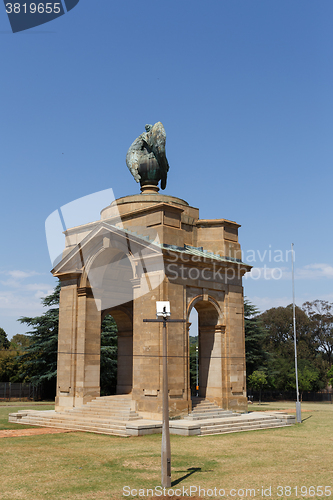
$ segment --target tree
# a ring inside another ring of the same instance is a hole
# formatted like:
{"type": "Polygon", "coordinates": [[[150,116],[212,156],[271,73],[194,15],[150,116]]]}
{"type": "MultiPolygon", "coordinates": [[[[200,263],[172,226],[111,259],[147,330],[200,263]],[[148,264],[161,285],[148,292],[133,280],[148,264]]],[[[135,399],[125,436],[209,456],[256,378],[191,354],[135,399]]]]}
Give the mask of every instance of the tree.
{"type": "MultiPolygon", "coordinates": [[[[269,386],[273,389],[284,391],[291,391],[295,389],[294,337],[293,320],[293,308],[291,304],[285,307],[272,308],[264,312],[261,316],[267,335],[265,342],[265,347],[270,354],[266,371],[269,386]]],[[[303,309],[296,307],[296,332],[298,363],[299,387],[301,391],[309,390],[313,391],[317,390],[325,385],[327,369],[326,363],[323,359],[323,356],[319,349],[318,339],[313,327],[313,322],[303,309]]]]}
{"type": "Polygon", "coordinates": [[[196,336],[189,336],[189,340],[190,368],[190,385],[192,393],[192,395],[196,395],[197,393],[196,388],[197,382],[196,384],[197,378],[197,353],[198,339],[198,335],[196,336]]]}
{"type": "Polygon", "coordinates": [[[0,349],[0,382],[21,382],[22,364],[18,358],[18,356],[23,353],[23,348],[18,341],[18,338],[23,337],[28,338],[27,336],[21,335],[15,335],[8,344],[4,344],[9,346],[5,349],[0,349]]]}
{"type": "Polygon", "coordinates": [[[0,326],[0,350],[7,349],[9,349],[10,343],[7,337],[7,335],[5,331],[0,326]]]}
{"type": "Polygon", "coordinates": [[[107,315],[102,322],[101,335],[101,350],[100,373],[100,377],[101,395],[113,394],[116,392],[117,374],[117,338],[118,332],[116,323],[112,316],[107,315]]]}
{"type": "Polygon", "coordinates": [[[333,364],[327,374],[329,384],[330,384],[332,388],[333,386],[333,364]]]}
{"type": "Polygon", "coordinates": [[[21,334],[17,334],[13,336],[10,342],[10,348],[19,349],[23,349],[27,347],[30,343],[30,336],[28,335],[21,334]]]}
{"type": "MultiPolygon", "coordinates": [[[[42,384],[49,387],[49,391],[55,391],[57,367],[58,332],[60,292],[61,286],[59,281],[52,294],[46,297],[42,300],[42,304],[46,307],[51,307],[42,315],[34,318],[26,317],[21,318],[19,321],[26,324],[32,328],[28,335],[17,335],[13,339],[17,343],[21,344],[21,349],[24,348],[24,352],[18,358],[22,366],[21,370],[20,377],[26,381],[30,381],[35,384],[42,384]]],[[[117,371],[117,328],[114,319],[110,316],[106,316],[102,323],[101,340],[101,390],[103,394],[115,393],[117,371]]]]}
{"type": "Polygon", "coordinates": [[[29,345],[25,347],[25,351],[20,357],[23,367],[22,377],[37,385],[43,383],[52,386],[54,392],[57,369],[57,357],[58,335],[60,288],[60,282],[59,281],[52,294],[43,299],[42,303],[45,307],[56,306],[49,309],[43,314],[34,318],[28,317],[23,317],[18,320],[23,324],[26,324],[33,329],[29,333],[30,338],[29,345]]]}
{"type": "Polygon", "coordinates": [[[333,347],[333,304],[323,300],[316,300],[312,302],[305,302],[302,307],[307,314],[311,321],[312,325],[311,325],[314,332],[315,339],[317,342],[320,350],[325,353],[326,358],[330,366],[332,365],[333,347]]]}
{"type": "Polygon", "coordinates": [[[261,392],[263,387],[267,384],[267,380],[266,375],[263,371],[257,370],[256,370],[248,377],[250,387],[255,390],[259,390],[260,395],[259,396],[259,405],[261,402],[261,392]]]}
{"type": "MultiPolygon", "coordinates": [[[[301,400],[302,402],[303,391],[317,391],[323,388],[322,382],[320,378],[320,374],[319,370],[314,367],[311,363],[306,360],[300,360],[300,363],[298,365],[298,378],[299,390],[301,394],[301,400]]],[[[296,389],[296,383],[295,386],[296,389]]]]}
{"type": "MultiPolygon", "coordinates": [[[[269,352],[273,352],[277,355],[292,358],[294,355],[294,341],[293,318],[293,306],[291,304],[285,307],[272,308],[262,313],[261,318],[267,333],[266,342],[266,346],[269,352]]],[[[296,306],[295,310],[296,316],[296,333],[298,354],[302,357],[306,358],[311,357],[315,357],[317,347],[311,326],[311,322],[308,316],[303,310],[296,306]]]]}
{"type": "Polygon", "coordinates": [[[269,354],[265,348],[265,341],[267,336],[267,332],[264,327],[260,314],[257,308],[247,300],[244,300],[244,307],[245,331],[246,370],[247,376],[251,375],[254,371],[263,369],[267,364],[269,354]]]}

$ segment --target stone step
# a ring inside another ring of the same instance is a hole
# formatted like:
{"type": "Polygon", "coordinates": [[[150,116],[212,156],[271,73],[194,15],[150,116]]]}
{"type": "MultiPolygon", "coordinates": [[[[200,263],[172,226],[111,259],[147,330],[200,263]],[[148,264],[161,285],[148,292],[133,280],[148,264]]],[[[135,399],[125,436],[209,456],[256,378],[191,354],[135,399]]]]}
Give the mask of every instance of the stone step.
{"type": "Polygon", "coordinates": [[[116,420],[123,421],[130,421],[141,420],[142,418],[141,416],[135,415],[126,415],[112,414],[114,415],[106,414],[82,412],[70,413],[68,412],[66,415],[70,418],[78,418],[82,417],[87,418],[91,420],[97,420],[104,419],[108,421],[116,420]]]}
{"type": "Polygon", "coordinates": [[[222,434],[226,433],[239,432],[268,429],[285,427],[291,424],[287,424],[280,422],[282,423],[271,423],[270,425],[258,424],[239,426],[230,426],[226,428],[222,429],[212,429],[214,428],[206,429],[201,429],[201,436],[210,435],[222,434]]]}
{"type": "Polygon", "coordinates": [[[225,410],[219,407],[200,407],[202,406],[198,407],[193,410],[192,409],[192,413],[199,413],[208,412],[206,413],[221,411],[231,411],[229,410],[225,410]]]}
{"type": "Polygon", "coordinates": [[[126,431],[126,425],[122,426],[112,424],[112,425],[108,424],[104,424],[100,422],[94,422],[78,421],[62,419],[57,420],[53,419],[47,420],[36,418],[37,419],[31,418],[27,418],[24,422],[25,424],[42,426],[47,427],[70,426],[74,426],[88,428],[93,428],[97,427],[102,430],[112,431],[119,432],[126,431]]]}
{"type": "Polygon", "coordinates": [[[198,405],[192,409],[192,412],[197,412],[210,411],[214,411],[221,410],[223,409],[217,406],[209,405],[211,406],[205,405],[198,405]]]}
{"type": "Polygon", "coordinates": [[[121,421],[117,421],[113,419],[105,419],[103,418],[97,419],[85,416],[78,415],[74,416],[59,412],[52,412],[46,415],[43,414],[47,412],[24,412],[23,410],[21,415],[19,415],[20,419],[18,418],[18,414],[10,415],[9,421],[20,422],[26,422],[29,418],[29,420],[52,421],[60,421],[58,420],[67,421],[82,421],[93,422],[97,421],[102,424],[113,425],[120,427],[127,425],[121,421]]]}
{"type": "Polygon", "coordinates": [[[246,419],[244,416],[238,422],[233,419],[233,421],[224,423],[217,423],[215,426],[213,422],[206,425],[201,425],[201,435],[216,434],[220,433],[233,432],[245,431],[250,430],[270,428],[279,427],[284,427],[290,425],[286,420],[270,416],[266,417],[251,418],[246,419]]]}
{"type": "Polygon", "coordinates": [[[221,410],[221,411],[210,412],[198,413],[193,413],[193,412],[183,418],[186,420],[202,420],[211,419],[216,418],[214,419],[223,418],[227,418],[231,416],[231,415],[238,416],[240,415],[236,414],[232,414],[234,413],[231,411],[225,411],[221,410]]]}
{"type": "Polygon", "coordinates": [[[126,425],[116,425],[114,422],[113,424],[100,422],[95,422],[97,421],[91,422],[82,420],[74,420],[60,419],[62,418],[56,419],[49,419],[51,420],[36,418],[27,418],[24,423],[29,423],[31,424],[47,426],[52,425],[78,425],[90,427],[97,427],[109,430],[121,431],[126,429],[126,425]]]}
{"type": "Polygon", "coordinates": [[[224,410],[215,403],[205,399],[201,398],[202,399],[192,399],[192,411],[189,415],[184,417],[184,419],[193,421],[194,420],[201,420],[215,418],[221,418],[228,417],[234,413],[229,410],[224,410]]]}
{"type": "Polygon", "coordinates": [[[206,406],[213,407],[218,407],[218,405],[217,404],[206,400],[198,403],[199,402],[194,402],[192,399],[192,407],[194,408],[206,406]]]}
{"type": "Polygon", "coordinates": [[[130,408],[131,405],[130,402],[126,402],[108,401],[90,401],[84,406],[92,407],[90,406],[97,407],[95,406],[102,407],[108,407],[110,406],[122,408],[130,408]]]}
{"type": "Polygon", "coordinates": [[[272,418],[264,419],[260,418],[256,419],[246,419],[242,418],[237,421],[236,419],[231,419],[225,422],[220,422],[216,423],[212,422],[207,422],[207,424],[203,423],[201,427],[202,429],[206,428],[215,427],[213,428],[219,427],[217,426],[224,427],[230,425],[236,426],[260,424],[267,424],[273,422],[283,422],[279,419],[277,419],[273,417],[272,418]]]}
{"type": "Polygon", "coordinates": [[[127,436],[126,423],[143,419],[136,412],[132,410],[132,402],[131,397],[110,397],[96,398],[80,408],[72,408],[57,412],[53,410],[38,412],[31,410],[23,411],[10,415],[9,420],[16,423],[48,427],[63,428],[71,430],[102,433],[120,436],[127,436]]]}
{"type": "Polygon", "coordinates": [[[29,425],[33,425],[46,427],[57,428],[76,431],[89,432],[102,434],[118,436],[123,437],[129,437],[126,432],[126,427],[124,430],[108,429],[98,426],[91,426],[83,425],[72,423],[50,423],[47,425],[40,423],[29,422],[29,425]]]}
{"type": "Polygon", "coordinates": [[[112,417],[117,415],[127,417],[133,417],[140,418],[140,417],[135,411],[131,410],[120,410],[118,411],[113,409],[107,410],[109,409],[103,410],[91,408],[78,408],[76,409],[70,410],[66,410],[67,415],[68,414],[82,414],[82,413],[90,415],[99,415],[108,416],[112,417]]]}
{"type": "Polygon", "coordinates": [[[88,421],[80,419],[79,420],[64,418],[62,414],[57,417],[47,417],[28,415],[23,417],[19,422],[23,424],[41,426],[45,427],[60,428],[83,431],[94,432],[123,436],[127,436],[126,429],[126,424],[121,422],[117,423],[113,422],[114,423],[99,421],[88,421]]]}
{"type": "Polygon", "coordinates": [[[84,422],[91,423],[98,422],[98,424],[111,426],[120,427],[124,426],[126,421],[106,419],[101,418],[97,419],[84,416],[74,416],[76,417],[60,414],[53,417],[45,417],[38,415],[30,415],[24,418],[24,422],[28,419],[33,420],[31,419],[37,420],[46,421],[63,421],[84,422]]]}

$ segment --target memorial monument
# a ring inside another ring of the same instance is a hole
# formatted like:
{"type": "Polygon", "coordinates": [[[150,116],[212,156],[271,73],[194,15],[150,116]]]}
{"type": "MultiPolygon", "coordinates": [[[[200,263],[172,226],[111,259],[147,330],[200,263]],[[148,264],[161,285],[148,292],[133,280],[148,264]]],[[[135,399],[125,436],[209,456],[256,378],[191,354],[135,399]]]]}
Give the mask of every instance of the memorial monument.
{"type": "Polygon", "coordinates": [[[159,324],[143,323],[143,317],[155,317],[155,301],[170,301],[173,317],[186,319],[186,324],[174,324],[168,333],[168,367],[170,416],[182,415],[191,411],[191,396],[189,372],[189,319],[192,308],[197,309],[199,324],[199,396],[213,402],[225,409],[247,411],[242,276],[251,268],[241,261],[241,249],[238,240],[239,224],[222,218],[210,220],[199,219],[199,210],[181,199],[159,193],[158,182],[165,188],[169,166],[165,151],[166,134],[163,125],[159,122],[154,125],[146,125],[146,131],[133,142],[127,153],[126,162],[136,181],[140,183],[142,193],[121,198],[102,210],[100,221],[66,230],[66,247],[62,259],[52,271],[61,281],[57,392],[56,403],[57,411],[80,406],[99,396],[100,348],[101,321],[106,314],[112,314],[118,326],[118,365],[117,394],[131,394],[133,409],[146,418],[157,418],[161,413],[162,328],[159,324]]]}
{"type": "Polygon", "coordinates": [[[169,323],[167,335],[167,371],[169,416],[175,418],[169,422],[170,433],[185,435],[201,435],[286,426],[296,422],[292,415],[253,413],[247,414],[244,321],[242,276],[251,268],[242,262],[238,233],[239,224],[222,218],[210,220],[200,219],[199,210],[181,199],[159,193],[158,182],[165,189],[169,167],[165,151],[166,135],[163,125],[159,122],[154,125],[146,125],[146,131],[133,142],[127,153],[126,164],[141,187],[141,194],[119,198],[102,210],[100,220],[65,230],[66,245],[61,259],[51,272],[61,280],[56,405],[55,410],[43,411],[21,410],[8,416],[10,422],[93,432],[123,436],[157,433],[162,431],[163,383],[163,327],[162,322],[143,322],[156,315],[156,302],[170,302],[172,318],[184,321],[169,323]],[[100,397],[100,341],[102,319],[110,313],[118,324],[117,395],[100,397]],[[193,307],[198,313],[199,359],[199,398],[190,396],[189,319],[193,307]]]}

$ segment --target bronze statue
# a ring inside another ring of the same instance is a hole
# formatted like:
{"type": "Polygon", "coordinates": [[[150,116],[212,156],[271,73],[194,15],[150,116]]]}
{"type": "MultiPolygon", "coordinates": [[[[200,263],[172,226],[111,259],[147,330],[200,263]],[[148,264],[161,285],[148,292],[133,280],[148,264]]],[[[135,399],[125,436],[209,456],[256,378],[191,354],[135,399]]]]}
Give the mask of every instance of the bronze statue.
{"type": "Polygon", "coordinates": [[[129,149],[126,156],[126,163],[136,182],[140,182],[141,188],[146,185],[152,185],[156,186],[161,179],[161,189],[165,190],[167,179],[167,174],[169,167],[165,152],[166,136],[165,130],[161,122],[158,122],[153,125],[145,125],[146,132],[142,133],[132,144],[129,149]]]}

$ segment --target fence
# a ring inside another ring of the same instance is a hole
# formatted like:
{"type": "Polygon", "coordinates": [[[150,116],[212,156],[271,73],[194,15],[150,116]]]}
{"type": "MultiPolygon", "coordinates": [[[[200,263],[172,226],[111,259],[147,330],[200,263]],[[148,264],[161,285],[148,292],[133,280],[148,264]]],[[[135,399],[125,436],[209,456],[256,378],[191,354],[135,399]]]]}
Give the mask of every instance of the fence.
{"type": "MultiPolygon", "coordinates": [[[[266,402],[275,401],[284,401],[282,400],[291,401],[296,401],[296,391],[283,391],[285,392],[277,391],[272,391],[262,390],[261,395],[261,400],[266,402]]],[[[327,391],[317,392],[312,392],[304,391],[302,394],[300,391],[300,399],[304,402],[326,402],[333,403],[333,393],[332,389],[327,391]]],[[[255,401],[258,401],[260,395],[259,391],[248,390],[248,398],[255,401]]]]}
{"type": "Polygon", "coordinates": [[[41,389],[39,385],[34,385],[30,383],[18,383],[4,382],[0,382],[0,401],[6,401],[17,400],[21,401],[22,399],[35,400],[40,399],[41,394],[41,389]]]}

